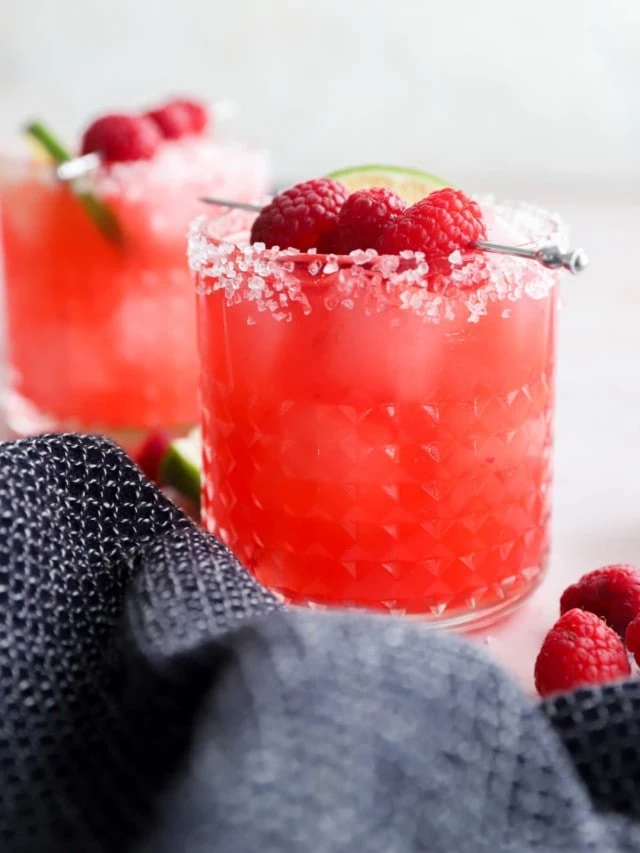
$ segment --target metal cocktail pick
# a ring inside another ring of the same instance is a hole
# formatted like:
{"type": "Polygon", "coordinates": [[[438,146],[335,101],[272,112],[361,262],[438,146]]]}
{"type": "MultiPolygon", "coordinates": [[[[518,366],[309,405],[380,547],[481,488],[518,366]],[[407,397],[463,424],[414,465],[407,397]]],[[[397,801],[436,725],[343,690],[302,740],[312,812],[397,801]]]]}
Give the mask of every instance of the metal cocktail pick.
{"type": "Polygon", "coordinates": [[[588,258],[583,249],[577,249],[564,252],[556,245],[548,245],[537,248],[529,248],[505,245],[482,241],[475,241],[474,246],[480,250],[494,253],[505,254],[532,259],[549,268],[563,268],[569,270],[573,275],[581,272],[588,267],[588,258]]]}
{"type": "MultiPolygon", "coordinates": [[[[472,245],[479,250],[495,253],[517,256],[534,260],[548,268],[565,268],[574,275],[586,269],[588,265],[588,258],[583,249],[577,249],[564,252],[557,245],[551,245],[535,248],[529,248],[518,246],[512,246],[483,241],[477,241],[472,245]]],[[[258,213],[263,209],[260,205],[242,202],[238,202],[209,197],[202,197],[198,200],[208,204],[244,210],[258,213]]]]}
{"type": "Polygon", "coordinates": [[[66,181],[71,181],[91,171],[99,166],[101,161],[99,155],[94,152],[65,161],[56,167],[56,174],[59,180],[66,181]]]}

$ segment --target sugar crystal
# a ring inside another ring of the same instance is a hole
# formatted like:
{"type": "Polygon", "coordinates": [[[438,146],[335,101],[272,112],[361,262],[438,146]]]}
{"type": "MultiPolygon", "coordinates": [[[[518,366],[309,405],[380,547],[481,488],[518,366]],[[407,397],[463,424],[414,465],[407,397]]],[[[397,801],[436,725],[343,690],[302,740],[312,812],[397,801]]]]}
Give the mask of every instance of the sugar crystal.
{"type": "Polygon", "coordinates": [[[369,256],[367,252],[362,250],[354,250],[348,255],[356,265],[360,265],[368,263],[369,259],[369,256]]]}
{"type": "Polygon", "coordinates": [[[385,278],[390,278],[397,270],[400,264],[400,257],[390,255],[386,255],[381,257],[374,263],[374,268],[380,271],[385,278]]]}

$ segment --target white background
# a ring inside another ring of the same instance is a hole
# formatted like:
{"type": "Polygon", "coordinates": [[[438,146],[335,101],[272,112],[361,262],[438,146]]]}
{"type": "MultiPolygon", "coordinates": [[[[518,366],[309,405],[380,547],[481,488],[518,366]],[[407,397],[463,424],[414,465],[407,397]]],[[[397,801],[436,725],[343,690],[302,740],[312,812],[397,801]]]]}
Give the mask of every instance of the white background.
{"type": "Polygon", "coordinates": [[[92,116],[105,108],[139,107],[168,91],[194,91],[211,99],[231,95],[240,99],[245,109],[235,128],[245,136],[264,141],[273,149],[277,175],[286,181],[354,162],[378,160],[414,164],[457,181],[500,173],[534,176],[545,183],[568,179],[618,181],[640,178],[640,48],[640,4],[635,0],[399,0],[69,0],[0,0],[0,136],[11,132],[27,115],[38,114],[67,133],[77,130],[92,116]]]}
{"type": "Polygon", "coordinates": [[[71,138],[90,117],[106,108],[138,107],[168,92],[193,92],[212,99],[230,95],[241,100],[244,111],[225,131],[263,142],[272,149],[277,182],[289,182],[355,162],[384,161],[421,166],[473,190],[487,189],[555,207],[573,224],[574,243],[583,245],[593,260],[590,271],[567,285],[561,325],[553,560],[548,582],[514,619],[488,633],[488,644],[529,687],[535,651],[557,612],[557,595],[568,580],[606,561],[640,561],[640,153],[640,2],[636,0],[440,0],[434,3],[417,0],[181,0],[0,0],[0,137],[9,137],[24,119],[37,114],[71,138]]]}

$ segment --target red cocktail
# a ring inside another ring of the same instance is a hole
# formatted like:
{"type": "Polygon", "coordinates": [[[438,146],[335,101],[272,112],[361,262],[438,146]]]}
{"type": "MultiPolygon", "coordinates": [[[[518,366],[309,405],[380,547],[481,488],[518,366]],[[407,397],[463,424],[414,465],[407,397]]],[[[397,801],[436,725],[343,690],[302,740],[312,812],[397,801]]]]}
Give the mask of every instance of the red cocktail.
{"type": "MultiPolygon", "coordinates": [[[[418,252],[384,257],[370,251],[338,257],[269,249],[241,242],[251,222],[236,213],[217,221],[196,223],[190,241],[190,262],[196,274],[202,378],[204,465],[203,513],[206,526],[222,538],[263,583],[294,603],[355,605],[430,616],[451,624],[480,619],[508,609],[537,585],[548,555],[554,375],[554,338],[558,274],[530,261],[497,255],[452,256],[448,283],[436,293],[427,286],[428,264],[418,252]]],[[[558,240],[557,224],[533,210],[484,208],[490,237],[518,236],[522,242],[558,240]]]]}
{"type": "Polygon", "coordinates": [[[16,158],[0,160],[0,193],[8,330],[9,367],[8,422],[18,434],[57,429],[80,428],[114,433],[120,437],[151,427],[178,428],[197,421],[197,360],[193,290],[185,260],[185,235],[192,217],[204,209],[197,197],[208,193],[248,200],[261,196],[267,188],[268,170],[265,152],[240,146],[221,144],[208,138],[189,136],[183,139],[163,139],[152,159],[104,164],[83,182],[100,204],[106,205],[120,227],[121,240],[113,240],[103,233],[69,186],[55,178],[53,165],[16,158]]]}

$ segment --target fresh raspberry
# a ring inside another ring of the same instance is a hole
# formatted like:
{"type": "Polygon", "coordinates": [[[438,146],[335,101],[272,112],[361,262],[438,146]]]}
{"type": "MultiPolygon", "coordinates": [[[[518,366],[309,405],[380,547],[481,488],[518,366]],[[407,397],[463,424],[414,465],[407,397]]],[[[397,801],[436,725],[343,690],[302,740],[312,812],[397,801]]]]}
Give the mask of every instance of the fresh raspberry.
{"type": "Polygon", "coordinates": [[[452,188],[445,188],[434,192],[411,207],[383,230],[376,247],[381,254],[397,254],[404,250],[421,251],[428,257],[447,257],[456,250],[468,250],[476,240],[483,240],[486,236],[486,228],[479,205],[460,190],[452,188]]]}
{"type": "Polygon", "coordinates": [[[606,621],[608,625],[622,637],[624,637],[627,626],[640,612],[640,573],[634,566],[623,564],[616,564],[597,569],[585,575],[576,583],[568,587],[562,595],[560,603],[560,612],[565,613],[568,609],[579,608],[595,614],[606,621]]]}
{"type": "Polygon", "coordinates": [[[190,111],[185,105],[183,101],[172,101],[161,106],[146,113],[147,118],[153,121],[157,127],[162,137],[166,139],[178,139],[192,133],[192,117],[190,111]]]}
{"type": "Polygon", "coordinates": [[[81,148],[82,154],[97,152],[105,163],[151,159],[156,152],[161,139],[159,131],[155,124],[146,117],[123,114],[110,114],[97,119],[88,127],[83,136],[81,148]]]}
{"type": "Polygon", "coordinates": [[[633,654],[637,664],[640,666],[640,615],[637,615],[628,625],[625,634],[625,641],[629,652],[633,654]]]}
{"type": "Polygon", "coordinates": [[[297,184],[276,196],[260,213],[254,222],[251,233],[251,242],[263,242],[268,247],[277,246],[281,248],[294,247],[301,251],[316,248],[323,252],[329,248],[329,240],[335,229],[340,211],[348,196],[348,191],[342,183],[325,178],[319,178],[297,184]]]}
{"type": "Polygon", "coordinates": [[[563,614],[548,633],[545,638],[535,664],[535,683],[540,696],[546,696],[557,691],[570,690],[582,685],[603,683],[625,677],[630,674],[630,667],[627,653],[618,635],[595,614],[578,609],[572,609],[563,614]]]}
{"type": "Polygon", "coordinates": [[[160,471],[161,465],[169,447],[171,440],[167,434],[162,432],[157,432],[149,435],[141,444],[133,455],[134,460],[148,479],[156,483],[160,483],[160,471]]]}
{"type": "Polygon", "coordinates": [[[399,196],[385,188],[372,188],[355,191],[347,198],[339,214],[336,230],[330,241],[331,251],[342,255],[358,249],[363,250],[375,247],[384,228],[399,217],[405,211],[407,205],[399,196]]]}
{"type": "Polygon", "coordinates": [[[207,106],[199,101],[184,98],[182,99],[174,99],[170,105],[177,105],[188,114],[189,120],[189,132],[198,135],[202,134],[206,129],[211,127],[211,117],[207,106]]]}

